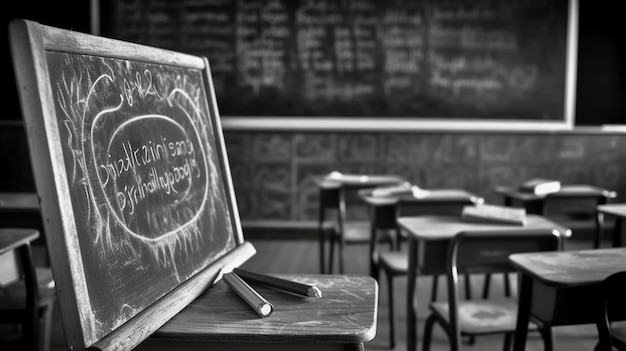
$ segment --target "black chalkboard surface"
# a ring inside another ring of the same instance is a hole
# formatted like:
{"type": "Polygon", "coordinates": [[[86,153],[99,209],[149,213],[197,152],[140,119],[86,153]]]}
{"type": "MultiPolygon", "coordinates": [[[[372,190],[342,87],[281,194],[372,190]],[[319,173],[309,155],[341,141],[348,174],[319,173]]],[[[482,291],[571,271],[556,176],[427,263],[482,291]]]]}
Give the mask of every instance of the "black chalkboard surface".
{"type": "Polygon", "coordinates": [[[68,344],[69,349],[82,350],[95,345],[99,348],[130,349],[148,336],[218,279],[221,268],[242,263],[254,253],[252,246],[243,240],[208,63],[200,57],[131,44],[41,25],[31,21],[17,20],[11,23],[10,31],[13,57],[31,157],[68,344]]]}
{"type": "Polygon", "coordinates": [[[104,32],[118,38],[205,55],[213,66],[216,91],[226,128],[241,118],[260,127],[268,125],[267,121],[273,119],[277,126],[319,126],[341,120],[360,126],[373,122],[384,128],[396,119],[405,122],[476,122],[508,124],[523,122],[537,126],[571,125],[574,84],[576,32],[577,0],[521,1],[517,0],[475,1],[352,0],[348,1],[322,0],[276,0],[268,1],[246,0],[210,2],[171,2],[164,0],[137,2],[114,0],[104,11],[104,32]]]}

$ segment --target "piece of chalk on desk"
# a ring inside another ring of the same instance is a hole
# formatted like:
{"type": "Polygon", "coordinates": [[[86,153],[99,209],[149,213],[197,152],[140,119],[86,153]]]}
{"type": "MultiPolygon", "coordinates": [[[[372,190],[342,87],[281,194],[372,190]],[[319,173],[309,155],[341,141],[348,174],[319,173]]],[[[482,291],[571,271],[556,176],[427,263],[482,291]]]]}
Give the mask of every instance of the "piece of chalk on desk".
{"type": "Polygon", "coordinates": [[[223,274],[224,281],[247,303],[255,310],[260,317],[269,317],[273,312],[273,306],[263,297],[250,286],[240,277],[234,272],[223,274]]]}
{"type": "Polygon", "coordinates": [[[234,272],[244,279],[256,283],[279,289],[308,297],[321,297],[322,295],[321,291],[316,286],[301,283],[289,280],[267,275],[257,273],[235,268],[234,272]]]}

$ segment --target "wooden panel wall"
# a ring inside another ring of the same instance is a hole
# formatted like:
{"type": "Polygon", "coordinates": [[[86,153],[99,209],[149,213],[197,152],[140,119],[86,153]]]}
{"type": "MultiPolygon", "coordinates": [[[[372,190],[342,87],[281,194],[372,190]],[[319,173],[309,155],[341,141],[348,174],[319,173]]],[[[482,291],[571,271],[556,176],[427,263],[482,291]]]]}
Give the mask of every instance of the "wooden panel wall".
{"type": "MultiPolygon", "coordinates": [[[[588,183],[618,191],[619,199],[626,199],[626,135],[566,132],[556,134],[548,133],[542,134],[421,132],[409,133],[284,133],[256,132],[226,132],[226,140],[239,208],[242,218],[251,219],[273,218],[278,219],[315,219],[317,215],[317,191],[311,176],[337,170],[346,173],[393,173],[401,175],[423,188],[459,187],[469,190],[485,197],[488,202],[501,203],[501,199],[491,191],[495,185],[514,185],[530,177],[539,175],[561,179],[565,183],[588,183]]],[[[367,216],[364,211],[359,210],[357,216],[367,216]]]]}
{"type": "MultiPolygon", "coordinates": [[[[347,173],[394,173],[402,175],[423,188],[458,187],[467,189],[485,197],[489,202],[500,203],[501,199],[492,192],[493,186],[516,184],[532,176],[539,175],[561,179],[565,183],[588,183],[618,191],[618,201],[626,201],[626,134],[575,131],[571,132],[521,134],[509,133],[413,132],[399,133],[225,131],[227,150],[241,219],[313,220],[317,218],[317,191],[311,176],[337,170],[347,173]]],[[[34,189],[23,130],[19,127],[0,127],[0,159],[3,165],[0,175],[0,191],[30,191],[34,189]]],[[[358,207],[355,216],[361,217],[368,215],[358,207]]]]}

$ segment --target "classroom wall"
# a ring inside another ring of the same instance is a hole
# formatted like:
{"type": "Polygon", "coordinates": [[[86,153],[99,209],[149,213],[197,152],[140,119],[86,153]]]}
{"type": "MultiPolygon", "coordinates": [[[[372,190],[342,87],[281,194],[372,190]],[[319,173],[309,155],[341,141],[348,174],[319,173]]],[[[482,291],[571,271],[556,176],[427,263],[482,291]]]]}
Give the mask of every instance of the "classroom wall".
{"type": "MultiPolygon", "coordinates": [[[[424,188],[445,187],[461,187],[485,196],[488,201],[498,202],[490,190],[496,185],[515,184],[530,176],[538,174],[560,178],[567,183],[589,183],[619,191],[619,200],[626,200],[626,134],[612,133],[576,129],[562,132],[471,132],[453,131],[359,132],[253,131],[225,131],[227,146],[241,217],[245,219],[271,218],[278,219],[314,219],[316,215],[317,195],[310,176],[336,170],[351,172],[398,173],[424,188]]],[[[626,99],[618,98],[626,93],[625,40],[619,29],[621,12],[606,7],[615,6],[582,0],[580,4],[578,74],[576,101],[576,125],[595,126],[606,123],[625,124],[626,99]]],[[[9,94],[0,119],[0,191],[33,191],[34,186],[16,94],[9,94]]],[[[15,9],[5,11],[3,24],[5,28],[12,17],[23,17],[66,28],[89,32],[89,10],[87,1],[73,0],[72,5],[82,15],[58,16],[50,8],[49,2],[38,0],[24,0],[15,9]]],[[[2,49],[7,78],[13,76],[7,40],[2,49]]]]}
{"type": "Polygon", "coordinates": [[[311,176],[338,170],[347,173],[391,173],[401,175],[422,188],[462,188],[479,194],[492,203],[502,203],[502,199],[491,191],[496,185],[514,185],[532,176],[554,177],[568,184],[592,184],[617,191],[621,200],[626,200],[626,134],[619,134],[571,132],[522,134],[510,133],[411,132],[405,133],[371,133],[227,132],[226,141],[241,217],[247,219],[275,218],[280,219],[315,219],[317,215],[317,190],[311,176]]]}
{"type": "MultiPolygon", "coordinates": [[[[396,133],[225,131],[225,139],[241,219],[315,220],[317,216],[318,193],[311,177],[337,170],[346,173],[391,173],[401,175],[422,188],[462,188],[476,193],[492,203],[501,203],[502,199],[491,191],[496,185],[514,185],[533,176],[555,177],[568,184],[591,184],[618,191],[618,201],[626,201],[626,134],[576,131],[533,133],[491,132],[410,132],[396,133]]],[[[0,178],[0,191],[33,191],[34,187],[23,129],[19,124],[0,128],[0,157],[4,165],[0,178]]],[[[365,216],[366,212],[357,206],[353,208],[357,217],[365,216]]],[[[349,199],[357,205],[356,199],[349,199]]]]}

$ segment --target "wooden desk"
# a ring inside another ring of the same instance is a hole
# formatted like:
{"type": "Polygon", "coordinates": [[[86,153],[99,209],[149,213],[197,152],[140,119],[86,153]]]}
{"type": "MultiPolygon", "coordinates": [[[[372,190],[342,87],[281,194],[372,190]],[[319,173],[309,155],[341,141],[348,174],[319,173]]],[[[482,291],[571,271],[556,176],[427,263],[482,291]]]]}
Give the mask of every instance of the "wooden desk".
{"type": "MultiPolygon", "coordinates": [[[[397,184],[405,182],[405,178],[395,175],[381,175],[332,173],[330,174],[314,176],[313,180],[316,184],[319,190],[319,199],[320,203],[318,224],[320,228],[320,273],[331,273],[332,269],[332,260],[330,260],[328,270],[325,267],[325,248],[324,237],[322,230],[325,220],[324,208],[329,208],[332,204],[338,212],[338,221],[344,224],[347,219],[346,208],[346,190],[357,190],[397,184]],[[336,191],[339,192],[337,205],[333,200],[323,200],[328,199],[336,198],[336,191]],[[325,205],[325,201],[330,202],[325,205]]],[[[333,242],[331,238],[331,246],[333,242]]],[[[330,255],[333,255],[332,250],[330,255]]]]}
{"type": "Polygon", "coordinates": [[[39,230],[43,230],[41,222],[41,213],[37,194],[33,193],[5,192],[0,192],[0,226],[37,228],[39,230]]]}
{"type": "Polygon", "coordinates": [[[45,266],[49,266],[49,261],[45,250],[46,242],[38,197],[36,193],[20,192],[0,192],[0,227],[9,228],[33,228],[38,230],[41,234],[32,244],[36,251],[35,254],[38,258],[41,257],[41,263],[45,266]]]}
{"type": "MultiPolygon", "coordinates": [[[[4,288],[0,292],[0,323],[17,324],[22,326],[22,335],[14,347],[36,350],[41,349],[46,351],[49,347],[46,340],[41,341],[39,318],[40,298],[37,283],[37,276],[33,264],[30,243],[38,238],[39,232],[34,229],[0,229],[0,288],[4,288]],[[13,286],[23,279],[25,284],[16,290],[10,290],[13,286]],[[26,289],[31,289],[27,293],[26,289]]],[[[0,348],[7,344],[0,343],[0,348]]]]}
{"type": "Polygon", "coordinates": [[[401,215],[400,208],[404,205],[415,205],[424,206],[423,214],[432,215],[433,208],[440,209],[444,207],[449,208],[457,208],[460,215],[462,206],[485,202],[483,198],[477,195],[462,189],[438,189],[426,190],[418,196],[407,194],[396,196],[372,196],[373,189],[364,189],[359,192],[359,196],[370,208],[370,220],[371,222],[369,250],[370,262],[370,276],[376,277],[376,263],[374,259],[376,251],[376,236],[378,230],[398,230],[397,217],[401,215]]]}
{"type": "Polygon", "coordinates": [[[16,251],[22,247],[38,238],[39,234],[37,230],[31,229],[0,229],[0,287],[8,285],[20,279],[21,273],[21,269],[18,262],[16,251]]]}
{"type": "Polygon", "coordinates": [[[259,318],[257,314],[222,281],[213,286],[201,295],[180,313],[165,324],[140,346],[137,350],[172,350],[181,348],[181,340],[186,341],[183,348],[187,350],[227,349],[231,350],[240,344],[242,349],[263,350],[364,350],[364,343],[374,338],[376,331],[378,300],[378,284],[373,278],[365,276],[337,275],[278,275],[277,276],[317,286],[322,292],[322,298],[307,298],[258,285],[250,284],[274,306],[274,313],[266,318],[259,318]]]}
{"type": "Polygon", "coordinates": [[[541,215],[545,214],[545,204],[548,199],[561,199],[582,200],[586,199],[591,200],[596,200],[596,204],[605,204],[609,200],[617,197],[616,192],[590,185],[562,185],[561,190],[555,193],[543,195],[537,195],[520,191],[515,187],[498,186],[493,190],[504,197],[504,206],[512,206],[515,201],[521,202],[522,206],[526,209],[527,213],[539,214],[541,215]]]}
{"type": "MultiPolygon", "coordinates": [[[[514,351],[524,351],[526,341],[528,324],[530,316],[537,319],[541,322],[553,326],[594,323],[597,311],[594,301],[599,301],[599,287],[601,282],[612,273],[626,269],[626,248],[608,248],[604,249],[579,250],[571,251],[514,254],[510,256],[510,260],[516,267],[520,275],[519,280],[519,308],[517,324],[514,340],[514,351]]],[[[621,316],[626,320],[626,302],[621,316]]]]}
{"type": "Polygon", "coordinates": [[[604,229],[604,216],[609,215],[615,217],[615,225],[612,240],[613,247],[620,247],[623,243],[623,238],[626,234],[626,227],[623,222],[626,220],[626,203],[614,203],[610,204],[604,204],[596,206],[597,218],[597,230],[594,239],[594,248],[599,248],[601,239],[604,229]]]}
{"type": "Polygon", "coordinates": [[[344,174],[339,173],[333,174],[315,176],[314,180],[318,186],[333,186],[331,185],[340,186],[346,189],[358,189],[397,184],[407,181],[403,177],[395,175],[377,174],[344,174]]]}
{"type": "MultiPolygon", "coordinates": [[[[407,351],[415,351],[417,347],[417,310],[418,304],[415,298],[418,275],[434,275],[445,274],[445,260],[448,244],[451,238],[463,231],[480,230],[492,230],[504,233],[508,230],[519,230],[520,226],[478,223],[465,221],[459,216],[420,216],[416,217],[402,217],[398,219],[398,225],[408,232],[408,250],[409,268],[407,286],[407,351]]],[[[525,228],[532,229],[549,228],[555,230],[564,238],[571,236],[571,230],[538,215],[528,214],[525,228]]]]}

